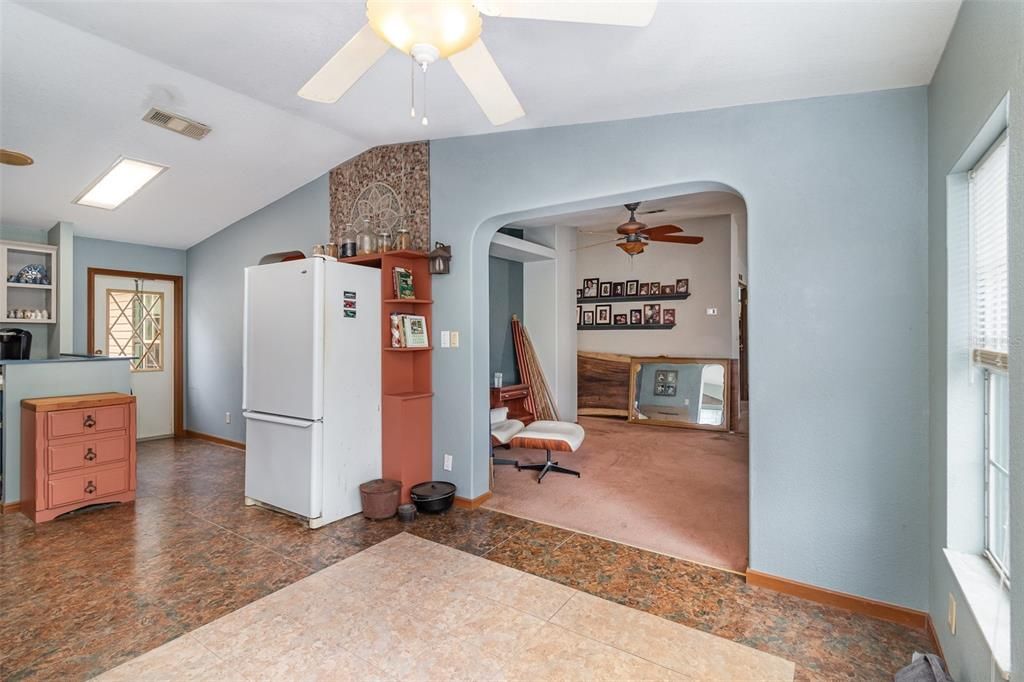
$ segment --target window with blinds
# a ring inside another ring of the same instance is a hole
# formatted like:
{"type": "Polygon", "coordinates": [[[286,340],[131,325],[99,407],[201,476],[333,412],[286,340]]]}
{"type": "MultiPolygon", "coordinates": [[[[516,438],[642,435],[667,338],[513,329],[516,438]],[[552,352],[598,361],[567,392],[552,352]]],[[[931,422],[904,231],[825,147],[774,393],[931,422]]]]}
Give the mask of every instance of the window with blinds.
{"type": "Polygon", "coordinates": [[[971,348],[974,362],[1001,370],[1006,370],[1009,344],[1008,267],[1008,145],[1005,133],[969,173],[969,201],[971,294],[971,348]]]}

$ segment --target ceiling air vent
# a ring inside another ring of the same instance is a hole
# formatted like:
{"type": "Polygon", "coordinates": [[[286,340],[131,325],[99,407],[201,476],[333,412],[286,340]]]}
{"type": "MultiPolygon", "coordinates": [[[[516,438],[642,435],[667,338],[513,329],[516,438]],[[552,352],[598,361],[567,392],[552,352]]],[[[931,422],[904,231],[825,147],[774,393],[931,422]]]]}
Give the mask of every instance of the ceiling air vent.
{"type": "Polygon", "coordinates": [[[209,126],[187,118],[163,111],[152,107],[143,117],[144,121],[196,140],[204,138],[211,130],[209,126]]]}

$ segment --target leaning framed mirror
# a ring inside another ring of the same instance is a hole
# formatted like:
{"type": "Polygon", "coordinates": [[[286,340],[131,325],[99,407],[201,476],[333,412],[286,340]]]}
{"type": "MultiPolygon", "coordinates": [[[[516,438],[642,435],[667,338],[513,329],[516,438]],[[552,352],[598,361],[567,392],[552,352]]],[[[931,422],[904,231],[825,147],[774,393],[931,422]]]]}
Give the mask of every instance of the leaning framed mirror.
{"type": "Polygon", "coordinates": [[[628,422],[687,428],[728,431],[730,410],[729,360],[714,358],[689,358],[648,357],[631,359],[628,422]]]}

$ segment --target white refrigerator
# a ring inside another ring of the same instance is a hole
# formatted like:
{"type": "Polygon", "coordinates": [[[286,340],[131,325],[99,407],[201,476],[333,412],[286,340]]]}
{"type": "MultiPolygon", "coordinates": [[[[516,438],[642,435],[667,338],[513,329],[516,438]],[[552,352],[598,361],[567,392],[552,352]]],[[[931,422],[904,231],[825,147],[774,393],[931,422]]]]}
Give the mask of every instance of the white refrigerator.
{"type": "Polygon", "coordinates": [[[381,371],[380,270],[316,258],[246,267],[245,271],[243,377],[243,415],[246,419],[245,504],[261,504],[307,519],[313,529],[360,511],[359,484],[381,477],[381,371]]]}

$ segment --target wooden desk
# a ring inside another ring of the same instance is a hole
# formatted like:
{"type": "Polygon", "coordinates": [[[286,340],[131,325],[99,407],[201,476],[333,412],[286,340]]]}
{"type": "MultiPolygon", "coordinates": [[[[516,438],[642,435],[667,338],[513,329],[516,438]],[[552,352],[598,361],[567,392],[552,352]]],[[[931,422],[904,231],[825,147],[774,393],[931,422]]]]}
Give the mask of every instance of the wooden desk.
{"type": "Polygon", "coordinates": [[[536,419],[527,406],[527,402],[530,392],[529,384],[516,384],[498,388],[492,387],[490,391],[490,409],[505,407],[509,408],[508,419],[516,419],[527,425],[536,419]]]}

